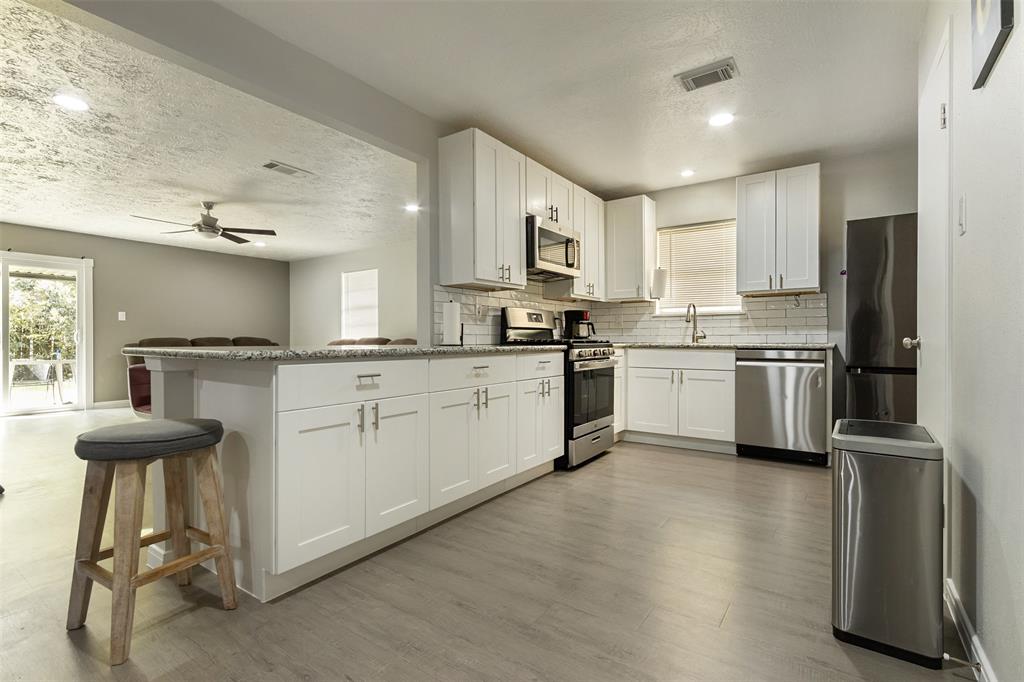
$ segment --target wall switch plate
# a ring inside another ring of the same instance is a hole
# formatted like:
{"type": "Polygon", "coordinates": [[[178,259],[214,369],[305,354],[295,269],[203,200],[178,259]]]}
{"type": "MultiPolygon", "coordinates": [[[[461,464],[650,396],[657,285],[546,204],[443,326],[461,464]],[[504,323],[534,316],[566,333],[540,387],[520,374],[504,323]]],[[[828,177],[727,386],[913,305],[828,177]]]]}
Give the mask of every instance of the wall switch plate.
{"type": "Polygon", "coordinates": [[[122,311],[118,311],[118,321],[126,321],[126,312],[122,311]]]}
{"type": "Polygon", "coordinates": [[[961,236],[965,235],[967,230],[966,215],[966,195],[961,195],[959,199],[958,226],[959,235],[961,236]]]}

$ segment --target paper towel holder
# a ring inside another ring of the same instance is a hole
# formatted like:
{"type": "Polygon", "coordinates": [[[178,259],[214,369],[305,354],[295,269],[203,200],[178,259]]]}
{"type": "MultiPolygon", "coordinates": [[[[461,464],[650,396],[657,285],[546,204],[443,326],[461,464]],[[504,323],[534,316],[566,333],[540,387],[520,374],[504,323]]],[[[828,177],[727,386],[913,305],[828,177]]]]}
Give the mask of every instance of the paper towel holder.
{"type": "Polygon", "coordinates": [[[668,271],[664,268],[654,268],[652,272],[652,277],[650,294],[650,298],[657,300],[664,298],[666,292],[668,271]]]}

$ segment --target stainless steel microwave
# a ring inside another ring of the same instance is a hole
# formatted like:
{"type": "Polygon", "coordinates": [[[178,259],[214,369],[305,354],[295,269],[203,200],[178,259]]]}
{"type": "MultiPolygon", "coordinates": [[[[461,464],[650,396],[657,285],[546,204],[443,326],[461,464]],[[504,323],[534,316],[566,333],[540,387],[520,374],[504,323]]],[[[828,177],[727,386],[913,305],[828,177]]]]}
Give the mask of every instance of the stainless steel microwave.
{"type": "Polygon", "coordinates": [[[580,234],[564,226],[539,216],[526,215],[526,253],[527,279],[534,281],[550,281],[577,277],[581,275],[582,252],[580,234]]]}

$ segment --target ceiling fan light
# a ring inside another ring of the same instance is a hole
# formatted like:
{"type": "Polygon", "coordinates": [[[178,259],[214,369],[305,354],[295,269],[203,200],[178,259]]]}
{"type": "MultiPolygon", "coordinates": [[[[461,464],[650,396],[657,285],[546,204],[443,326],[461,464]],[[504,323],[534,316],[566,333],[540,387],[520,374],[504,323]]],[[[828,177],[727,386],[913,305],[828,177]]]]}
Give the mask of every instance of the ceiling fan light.
{"type": "Polygon", "coordinates": [[[213,239],[219,237],[219,233],[215,231],[200,230],[199,233],[203,238],[209,239],[213,239]]]}

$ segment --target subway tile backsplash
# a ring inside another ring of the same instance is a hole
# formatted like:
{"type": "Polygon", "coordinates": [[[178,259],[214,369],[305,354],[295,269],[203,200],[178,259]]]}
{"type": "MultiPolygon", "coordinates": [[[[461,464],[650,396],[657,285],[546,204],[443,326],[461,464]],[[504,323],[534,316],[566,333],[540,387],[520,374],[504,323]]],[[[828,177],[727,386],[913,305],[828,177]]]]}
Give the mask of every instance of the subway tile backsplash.
{"type": "MultiPolygon", "coordinates": [[[[655,316],[655,303],[602,303],[553,301],[543,298],[541,284],[529,283],[525,290],[488,292],[435,285],[433,311],[433,343],[440,344],[442,321],[442,304],[453,299],[462,305],[462,321],[464,325],[464,344],[499,344],[501,307],[514,306],[551,310],[559,314],[567,309],[589,309],[599,337],[608,338],[615,342],[652,342],[689,339],[689,327],[680,316],[655,316]]],[[[742,312],[734,314],[698,314],[698,328],[704,330],[708,341],[727,343],[827,343],[827,294],[821,293],[793,296],[743,298],[742,312]]]]}

